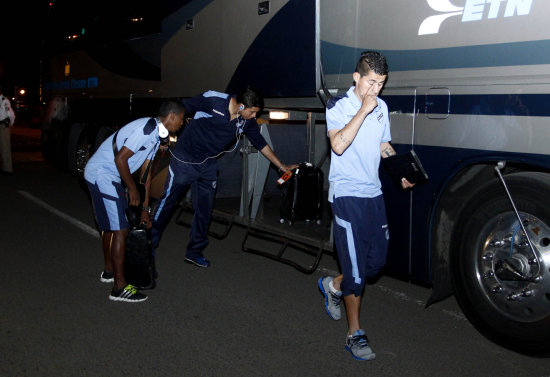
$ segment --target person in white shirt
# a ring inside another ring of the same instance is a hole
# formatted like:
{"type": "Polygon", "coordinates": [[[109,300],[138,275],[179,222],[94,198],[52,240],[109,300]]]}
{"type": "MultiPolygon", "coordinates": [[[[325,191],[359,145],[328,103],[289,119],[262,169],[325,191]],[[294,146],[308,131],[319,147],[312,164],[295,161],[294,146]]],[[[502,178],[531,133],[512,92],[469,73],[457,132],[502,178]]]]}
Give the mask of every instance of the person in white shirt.
{"type": "Polygon", "coordinates": [[[0,87],[0,148],[1,172],[4,174],[12,174],[13,171],[11,153],[11,133],[10,129],[13,125],[15,120],[15,114],[11,106],[9,99],[3,94],[1,85],[0,87]]]}

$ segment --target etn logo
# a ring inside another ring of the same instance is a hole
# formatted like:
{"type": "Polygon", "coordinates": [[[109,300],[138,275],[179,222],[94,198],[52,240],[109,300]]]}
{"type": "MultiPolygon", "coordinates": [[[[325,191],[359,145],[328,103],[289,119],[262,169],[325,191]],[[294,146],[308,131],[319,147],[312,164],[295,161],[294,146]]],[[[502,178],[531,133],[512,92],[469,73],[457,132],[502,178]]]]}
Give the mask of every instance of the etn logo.
{"type": "Polygon", "coordinates": [[[442,23],[450,17],[462,16],[462,22],[480,21],[486,17],[486,19],[494,19],[500,17],[508,17],[528,15],[531,10],[533,0],[466,0],[464,7],[455,6],[450,0],[427,0],[428,5],[435,11],[440,12],[439,14],[428,17],[421,24],[418,31],[418,35],[438,34],[442,23]]]}

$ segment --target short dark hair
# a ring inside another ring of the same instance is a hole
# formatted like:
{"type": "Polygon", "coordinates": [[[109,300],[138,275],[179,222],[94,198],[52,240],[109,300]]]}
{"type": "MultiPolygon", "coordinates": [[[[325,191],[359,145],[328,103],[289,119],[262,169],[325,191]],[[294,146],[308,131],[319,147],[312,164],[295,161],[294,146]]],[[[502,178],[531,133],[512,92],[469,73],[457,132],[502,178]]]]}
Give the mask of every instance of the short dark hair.
{"type": "Polygon", "coordinates": [[[166,117],[167,116],[171,113],[180,114],[184,111],[184,107],[182,102],[175,99],[165,99],[160,106],[158,115],[162,117],[166,117]]]}
{"type": "Polygon", "coordinates": [[[368,75],[369,71],[373,71],[379,75],[388,75],[388,67],[387,62],[385,56],[375,51],[366,51],[361,53],[361,57],[357,63],[355,71],[359,73],[362,76],[368,75]]]}
{"type": "Polygon", "coordinates": [[[254,88],[248,85],[242,92],[238,94],[236,99],[238,103],[242,103],[246,108],[257,107],[261,110],[264,106],[263,96],[254,88]]]}

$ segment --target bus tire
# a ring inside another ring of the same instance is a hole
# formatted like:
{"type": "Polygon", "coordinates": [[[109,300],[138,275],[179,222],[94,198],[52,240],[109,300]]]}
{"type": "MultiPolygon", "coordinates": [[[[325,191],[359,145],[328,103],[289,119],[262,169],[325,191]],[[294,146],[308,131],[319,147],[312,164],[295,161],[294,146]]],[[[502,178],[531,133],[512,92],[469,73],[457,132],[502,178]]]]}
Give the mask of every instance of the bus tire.
{"type": "Polygon", "coordinates": [[[101,126],[97,132],[95,142],[94,151],[98,149],[103,142],[104,141],[112,134],[114,133],[114,131],[111,127],[101,126]]]}
{"type": "Polygon", "coordinates": [[[54,118],[48,126],[46,134],[42,136],[42,140],[44,147],[44,158],[54,166],[61,169],[66,170],[67,164],[67,150],[68,126],[66,123],[54,118]]]}
{"type": "Polygon", "coordinates": [[[453,255],[452,264],[453,283],[456,297],[465,315],[482,334],[496,343],[520,353],[538,356],[550,355],[550,266],[544,264],[550,257],[550,210],[547,200],[550,190],[550,174],[526,172],[506,175],[505,180],[534,247],[537,259],[533,255],[502,184],[498,179],[492,180],[466,206],[460,217],[455,242],[458,247],[453,255]],[[503,267],[514,265],[513,271],[520,272],[521,277],[511,276],[503,267]]]}
{"type": "Polygon", "coordinates": [[[77,151],[79,139],[84,127],[81,123],[73,123],[70,128],[69,135],[67,143],[68,161],[68,169],[71,174],[76,174],[77,170],[77,151]]]}
{"type": "Polygon", "coordinates": [[[95,133],[92,127],[88,126],[83,129],[79,136],[76,149],[75,156],[75,162],[76,174],[80,185],[87,190],[87,188],[84,177],[84,173],[85,167],[89,159],[94,152],[95,142],[95,133]]]}

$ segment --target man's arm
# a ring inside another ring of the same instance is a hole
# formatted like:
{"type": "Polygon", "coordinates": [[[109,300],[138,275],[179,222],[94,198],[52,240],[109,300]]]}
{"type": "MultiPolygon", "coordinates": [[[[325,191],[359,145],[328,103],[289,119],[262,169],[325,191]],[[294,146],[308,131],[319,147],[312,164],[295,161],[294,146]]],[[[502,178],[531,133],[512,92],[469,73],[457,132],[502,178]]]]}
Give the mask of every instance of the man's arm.
{"type": "Polygon", "coordinates": [[[286,172],[300,166],[296,164],[292,165],[286,165],[281,162],[270,147],[271,146],[267,145],[259,151],[272,163],[280,170],[284,172],[286,172]]]}
{"type": "Polygon", "coordinates": [[[6,98],[8,110],[9,122],[9,127],[13,126],[15,119],[16,118],[15,113],[11,105],[11,102],[6,98]]]}
{"type": "Polygon", "coordinates": [[[145,192],[143,201],[142,206],[141,219],[141,223],[145,223],[148,228],[152,226],[151,222],[150,207],[149,203],[150,199],[150,188],[152,177],[152,171],[151,160],[146,160],[141,168],[141,178],[140,183],[145,179],[145,192]],[[143,175],[147,172],[147,176],[143,175]],[[149,169],[146,168],[149,167],[149,169]]]}
{"type": "Polygon", "coordinates": [[[143,207],[148,207],[150,198],[149,199],[150,186],[152,178],[152,171],[151,160],[147,159],[143,164],[140,170],[140,182],[143,182],[145,178],[145,185],[144,183],[145,191],[145,196],[143,200],[143,207]],[[143,175],[147,173],[147,177],[143,175]],[[146,171],[147,167],[149,167],[150,168],[146,171]]]}
{"type": "Polygon", "coordinates": [[[387,158],[388,157],[396,154],[395,150],[393,148],[389,142],[382,142],[380,146],[381,157],[383,158],[387,158]]]}
{"type": "Polygon", "coordinates": [[[124,145],[115,157],[114,161],[120,176],[123,181],[126,185],[129,191],[129,205],[136,206],[140,205],[140,196],[138,190],[134,181],[132,177],[128,163],[129,158],[133,156],[135,153],[126,147],[124,145]]]}
{"type": "Polygon", "coordinates": [[[328,133],[332,150],[337,154],[340,155],[350,146],[358,132],[364,120],[378,105],[377,97],[371,87],[367,93],[362,99],[362,106],[349,123],[339,130],[334,129],[329,131],[328,133]]]}

